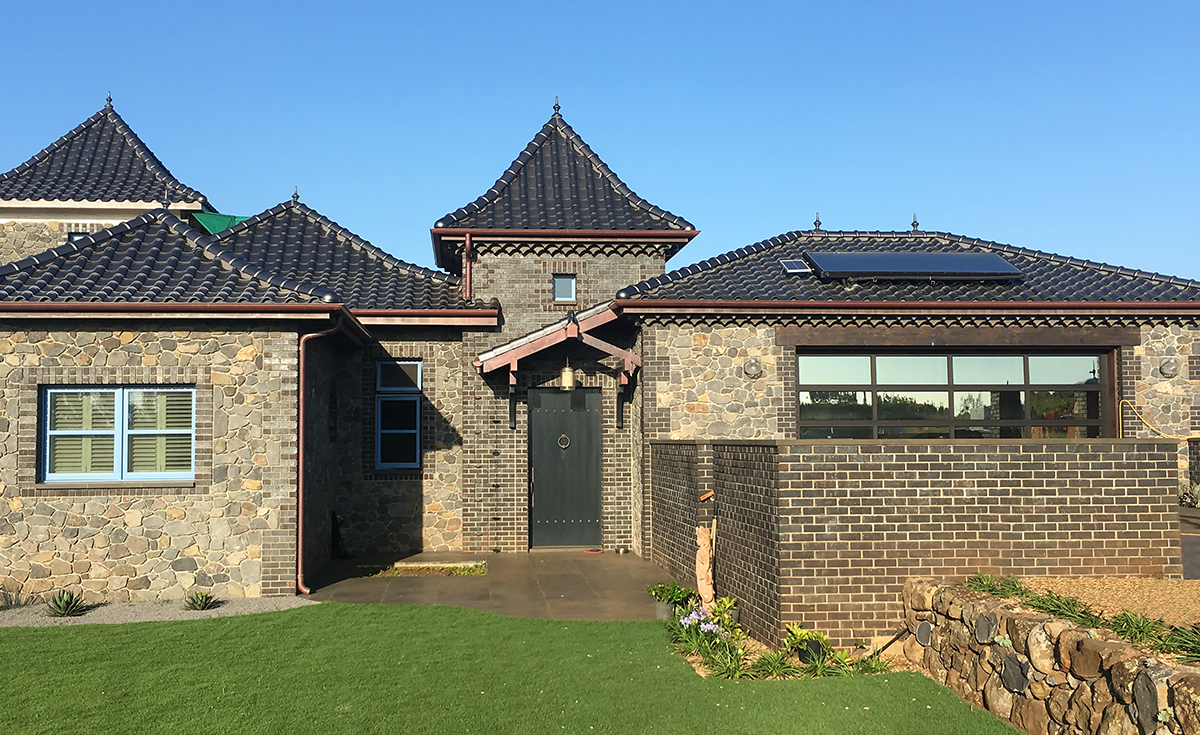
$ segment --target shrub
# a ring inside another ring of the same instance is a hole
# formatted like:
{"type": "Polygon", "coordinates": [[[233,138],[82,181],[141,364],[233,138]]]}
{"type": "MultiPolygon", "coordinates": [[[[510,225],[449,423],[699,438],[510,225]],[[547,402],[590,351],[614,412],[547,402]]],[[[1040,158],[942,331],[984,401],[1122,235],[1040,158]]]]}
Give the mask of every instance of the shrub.
{"type": "Polygon", "coordinates": [[[1108,620],[1107,626],[1118,635],[1134,644],[1140,644],[1151,643],[1159,641],[1169,628],[1166,623],[1161,620],[1151,619],[1144,615],[1125,611],[1108,620]]]}
{"type": "Polygon", "coordinates": [[[198,590],[193,592],[186,597],[184,607],[188,610],[203,611],[217,608],[220,604],[217,598],[207,591],[202,590],[198,590]]]}
{"type": "Polygon", "coordinates": [[[759,656],[749,667],[749,671],[755,678],[770,679],[792,679],[800,675],[800,669],[788,656],[788,651],[769,651],[759,656]]]}
{"type": "Polygon", "coordinates": [[[974,591],[983,592],[998,597],[1021,597],[1031,592],[1021,582],[1018,577],[1012,575],[1008,576],[994,577],[984,574],[976,574],[969,578],[965,583],[968,588],[974,591]]]}
{"type": "Polygon", "coordinates": [[[0,589],[0,610],[25,607],[36,604],[37,599],[31,596],[22,594],[18,591],[12,591],[0,589]]]}
{"type": "Polygon", "coordinates": [[[1180,483],[1178,498],[1178,504],[1183,507],[1187,507],[1192,508],[1200,505],[1200,484],[1195,485],[1185,481],[1180,483]]]}
{"type": "Polygon", "coordinates": [[[681,586],[672,580],[668,582],[651,585],[646,589],[650,596],[657,601],[679,605],[685,605],[694,598],[696,593],[690,588],[681,586]]]}
{"type": "Polygon", "coordinates": [[[67,590],[63,590],[54,596],[48,604],[48,614],[53,617],[70,617],[79,616],[85,613],[87,609],[81,596],[79,596],[67,590]]]}

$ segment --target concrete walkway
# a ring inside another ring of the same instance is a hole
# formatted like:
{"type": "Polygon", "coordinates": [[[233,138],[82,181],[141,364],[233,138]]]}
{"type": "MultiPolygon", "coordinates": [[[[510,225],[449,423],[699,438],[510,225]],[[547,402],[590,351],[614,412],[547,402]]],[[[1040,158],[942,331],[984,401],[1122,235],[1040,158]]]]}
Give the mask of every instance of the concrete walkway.
{"type": "MultiPolygon", "coordinates": [[[[419,554],[404,561],[449,562],[471,560],[487,561],[487,575],[442,577],[348,577],[315,589],[310,599],[352,603],[448,605],[478,609],[512,616],[578,620],[633,620],[654,618],[654,606],[646,591],[647,585],[668,580],[670,576],[653,564],[632,554],[587,554],[580,551],[537,551],[528,553],[482,554],[419,554]]],[[[353,568],[374,561],[355,559],[341,565],[342,576],[347,576],[353,568]]]]}

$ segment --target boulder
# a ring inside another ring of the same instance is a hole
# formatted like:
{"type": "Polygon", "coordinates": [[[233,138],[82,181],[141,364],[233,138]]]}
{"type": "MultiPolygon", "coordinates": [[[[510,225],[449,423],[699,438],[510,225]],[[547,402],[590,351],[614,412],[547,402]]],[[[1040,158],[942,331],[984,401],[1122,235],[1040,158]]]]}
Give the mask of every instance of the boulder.
{"type": "Polygon", "coordinates": [[[988,710],[1002,719],[1009,719],[1013,708],[1013,695],[1003,684],[999,675],[993,674],[985,683],[983,690],[984,701],[988,710]]]}
{"type": "Polygon", "coordinates": [[[1001,669],[1001,679],[1003,684],[1010,692],[1021,693],[1025,691],[1029,683],[1030,661],[1024,656],[1013,653],[1005,657],[1001,669]]]}
{"type": "Polygon", "coordinates": [[[1059,636],[1056,642],[1056,652],[1059,667],[1064,671],[1071,671],[1072,656],[1079,641],[1088,638],[1087,633],[1083,630],[1075,628],[1063,631],[1059,636]]]}
{"type": "Polygon", "coordinates": [[[1180,725],[1183,735],[1200,735],[1200,675],[1189,674],[1176,679],[1171,686],[1176,718],[1180,725]]]}
{"type": "Polygon", "coordinates": [[[914,664],[919,665],[924,665],[925,647],[918,642],[915,636],[908,636],[904,643],[903,650],[907,659],[914,664]]]}
{"type": "Polygon", "coordinates": [[[1076,650],[1071,654],[1071,672],[1077,677],[1088,680],[1098,679],[1103,673],[1105,655],[1110,657],[1117,651],[1123,651],[1128,648],[1127,644],[1088,638],[1080,639],[1076,646],[1076,650]]]}
{"type": "Polygon", "coordinates": [[[1140,735],[1137,725],[1130,719],[1126,707],[1114,702],[1103,710],[1096,731],[1097,735],[1140,735]]]}
{"type": "Polygon", "coordinates": [[[1064,720],[1065,724],[1074,726],[1085,731],[1090,731],[1090,723],[1093,712],[1091,704],[1091,689],[1085,682],[1079,682],[1070,697],[1064,720]]]}
{"type": "Polygon", "coordinates": [[[1048,699],[1048,710],[1053,720],[1060,723],[1064,722],[1069,703],[1073,692],[1069,687],[1061,686],[1055,688],[1048,699]]]}
{"type": "Polygon", "coordinates": [[[978,616],[975,621],[974,628],[974,636],[976,641],[981,644],[985,644],[989,643],[999,630],[999,621],[997,615],[993,612],[989,612],[978,616]]]}
{"type": "Polygon", "coordinates": [[[1044,701],[1029,697],[1019,696],[1014,698],[1013,710],[1011,720],[1013,725],[1031,735],[1048,735],[1050,719],[1046,704],[1044,701]]]}
{"type": "Polygon", "coordinates": [[[1030,662],[1036,670],[1048,675],[1052,674],[1056,668],[1055,646],[1053,641],[1043,625],[1032,629],[1028,635],[1026,648],[1030,662]]]}
{"type": "Polygon", "coordinates": [[[915,637],[918,643],[923,646],[929,646],[932,639],[933,627],[929,621],[922,621],[918,626],[915,632],[915,637]]]}
{"type": "Polygon", "coordinates": [[[1035,616],[1022,614],[1009,619],[1007,627],[1009,636],[1012,640],[1014,648],[1019,651],[1026,651],[1028,638],[1032,630],[1039,628],[1046,622],[1050,620],[1047,616],[1039,615],[1035,616]]]}
{"type": "Polygon", "coordinates": [[[1133,684],[1133,705],[1137,721],[1144,733],[1152,733],[1156,730],[1158,723],[1156,718],[1159,712],[1169,705],[1169,687],[1167,679],[1175,672],[1163,664],[1153,664],[1143,669],[1136,677],[1133,684]]]}
{"type": "Polygon", "coordinates": [[[1115,698],[1122,704],[1130,704],[1133,700],[1132,688],[1134,680],[1144,667],[1140,658],[1130,658],[1115,663],[1109,670],[1110,687],[1115,698]]]}

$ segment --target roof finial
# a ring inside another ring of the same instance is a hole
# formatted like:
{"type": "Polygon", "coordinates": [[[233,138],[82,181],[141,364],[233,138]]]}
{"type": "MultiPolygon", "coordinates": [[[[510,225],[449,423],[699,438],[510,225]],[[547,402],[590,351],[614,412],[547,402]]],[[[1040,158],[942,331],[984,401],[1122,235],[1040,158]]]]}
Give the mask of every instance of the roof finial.
{"type": "Polygon", "coordinates": [[[912,223],[912,231],[916,232],[919,231],[919,224],[917,218],[916,213],[914,213],[912,223]]]}
{"type": "Polygon", "coordinates": [[[111,90],[107,94],[105,108],[110,109],[112,108],[112,103],[111,90]]]}
{"type": "Polygon", "coordinates": [[[556,95],[555,102],[553,108],[555,116],[558,116],[561,108],[559,104],[559,99],[556,95]]]}
{"type": "Polygon", "coordinates": [[[165,185],[161,202],[163,209],[169,210],[171,202],[171,190],[169,185],[165,185]]]}
{"type": "Polygon", "coordinates": [[[292,196],[292,203],[299,203],[298,186],[294,187],[294,192],[292,196]]]}
{"type": "Polygon", "coordinates": [[[819,231],[821,228],[821,222],[819,216],[819,212],[817,212],[814,222],[814,230],[819,231]]]}

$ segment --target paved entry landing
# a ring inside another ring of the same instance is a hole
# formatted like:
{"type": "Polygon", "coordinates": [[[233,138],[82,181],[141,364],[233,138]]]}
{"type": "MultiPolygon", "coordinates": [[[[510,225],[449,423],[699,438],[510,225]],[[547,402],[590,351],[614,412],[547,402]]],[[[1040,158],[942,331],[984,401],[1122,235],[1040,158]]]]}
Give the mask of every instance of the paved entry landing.
{"type": "Polygon", "coordinates": [[[353,603],[447,605],[471,608],[520,617],[602,621],[652,619],[655,607],[645,591],[648,585],[668,580],[669,575],[650,562],[631,554],[588,554],[577,551],[537,551],[528,553],[465,555],[422,554],[404,560],[436,562],[475,560],[487,561],[487,575],[450,577],[362,577],[343,579],[314,590],[311,600],[353,603]]]}

